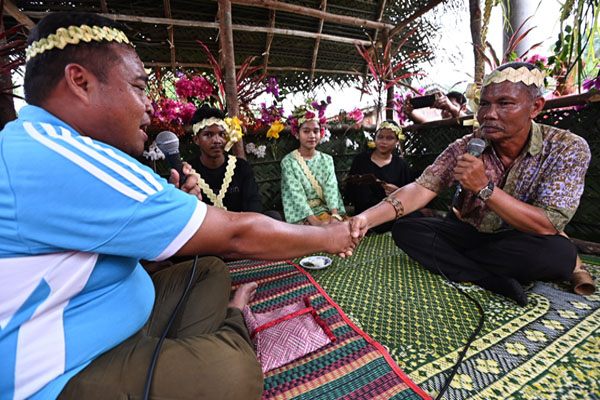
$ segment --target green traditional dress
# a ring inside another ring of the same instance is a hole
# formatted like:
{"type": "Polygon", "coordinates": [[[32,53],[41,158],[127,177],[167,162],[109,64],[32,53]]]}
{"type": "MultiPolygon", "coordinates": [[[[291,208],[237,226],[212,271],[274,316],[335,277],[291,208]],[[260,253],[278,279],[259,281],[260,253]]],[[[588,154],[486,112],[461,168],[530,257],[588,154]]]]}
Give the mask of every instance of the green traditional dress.
{"type": "Polygon", "coordinates": [[[308,216],[313,215],[317,216],[330,211],[332,209],[337,209],[339,214],[344,215],[345,211],[335,172],[333,160],[331,156],[318,151],[312,159],[304,161],[322,190],[323,199],[320,197],[308,178],[297,159],[297,150],[286,155],[281,162],[282,175],[281,190],[284,212],[286,221],[292,223],[302,223],[308,216]]]}

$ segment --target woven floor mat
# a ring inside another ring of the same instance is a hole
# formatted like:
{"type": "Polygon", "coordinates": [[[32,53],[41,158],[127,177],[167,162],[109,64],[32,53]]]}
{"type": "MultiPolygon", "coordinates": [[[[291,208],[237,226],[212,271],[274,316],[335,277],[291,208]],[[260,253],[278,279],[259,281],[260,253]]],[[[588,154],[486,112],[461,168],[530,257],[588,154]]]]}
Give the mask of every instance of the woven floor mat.
{"type": "Polygon", "coordinates": [[[354,325],[312,279],[306,272],[299,267],[287,262],[272,262],[238,261],[228,263],[233,281],[233,289],[244,283],[254,281],[259,283],[256,295],[250,306],[254,312],[266,312],[297,301],[308,295],[319,315],[333,331],[336,340],[322,348],[297,360],[268,372],[265,377],[264,399],[425,399],[429,397],[406,376],[382,347],[354,325]]]}
{"type": "MultiPolygon", "coordinates": [[[[451,399],[600,399],[600,295],[580,296],[571,292],[568,282],[538,282],[528,291],[530,300],[528,307],[519,307],[512,302],[472,284],[458,285],[480,302],[486,312],[484,328],[471,347],[445,397],[451,399]]],[[[478,324],[479,315],[475,306],[442,278],[427,271],[396,247],[390,235],[370,235],[359,244],[353,257],[345,259],[334,256],[330,268],[309,272],[331,297],[358,326],[386,348],[402,369],[417,384],[433,397],[440,389],[468,338],[478,324]]],[[[600,258],[582,256],[585,264],[600,285],[600,258]]]]}

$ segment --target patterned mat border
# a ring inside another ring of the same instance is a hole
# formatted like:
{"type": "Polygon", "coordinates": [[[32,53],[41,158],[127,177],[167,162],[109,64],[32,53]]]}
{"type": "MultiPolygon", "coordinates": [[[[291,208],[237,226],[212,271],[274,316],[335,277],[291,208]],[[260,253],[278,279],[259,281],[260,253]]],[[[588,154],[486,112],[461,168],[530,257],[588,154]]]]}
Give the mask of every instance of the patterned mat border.
{"type": "Polygon", "coordinates": [[[399,367],[385,348],[380,344],[374,340],[349,319],[345,312],[341,308],[314,279],[313,277],[302,268],[296,264],[288,260],[285,261],[289,264],[293,266],[308,279],[314,285],[317,290],[338,312],[342,318],[349,326],[369,343],[375,347],[384,357],[387,363],[401,380],[416,393],[420,395],[423,399],[432,400],[430,396],[422,389],[413,382],[399,367]]]}

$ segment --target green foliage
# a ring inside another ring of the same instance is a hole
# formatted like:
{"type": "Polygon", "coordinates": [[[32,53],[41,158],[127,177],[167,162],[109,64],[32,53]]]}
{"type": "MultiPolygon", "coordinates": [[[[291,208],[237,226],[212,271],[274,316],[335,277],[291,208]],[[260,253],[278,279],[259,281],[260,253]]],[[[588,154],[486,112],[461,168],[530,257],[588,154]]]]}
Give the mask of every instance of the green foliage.
{"type": "Polygon", "coordinates": [[[554,55],[550,57],[548,61],[553,67],[552,73],[564,80],[568,80],[572,73],[575,73],[577,83],[581,85],[584,79],[596,76],[598,69],[600,46],[600,29],[598,22],[600,11],[600,0],[567,0],[561,7],[561,31],[554,46],[554,55]],[[572,25],[567,22],[570,18],[574,19],[572,25]]]}

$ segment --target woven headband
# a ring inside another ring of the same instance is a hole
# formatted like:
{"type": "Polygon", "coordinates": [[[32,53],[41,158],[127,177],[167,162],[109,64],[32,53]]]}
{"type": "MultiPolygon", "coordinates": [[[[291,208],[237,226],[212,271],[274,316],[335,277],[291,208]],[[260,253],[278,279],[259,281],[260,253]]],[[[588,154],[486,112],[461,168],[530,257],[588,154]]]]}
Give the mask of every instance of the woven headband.
{"type": "Polygon", "coordinates": [[[378,130],[377,128],[377,132],[384,129],[388,129],[394,132],[400,141],[405,139],[405,137],[402,133],[402,129],[396,125],[392,123],[385,121],[380,124],[378,130]]]}
{"type": "Polygon", "coordinates": [[[47,37],[39,40],[29,45],[26,50],[26,60],[27,62],[36,56],[45,52],[56,48],[62,50],[68,45],[79,44],[81,41],[89,43],[93,40],[98,42],[105,41],[115,41],[119,43],[124,43],[133,45],[122,31],[116,28],[83,25],[79,26],[70,26],[67,28],[62,27],[57,30],[55,34],[51,34],[47,37]]]}
{"type": "Polygon", "coordinates": [[[539,88],[543,86],[545,76],[544,72],[535,68],[531,70],[524,66],[523,66],[517,69],[510,67],[500,70],[495,70],[484,77],[482,86],[484,87],[492,83],[498,83],[508,81],[515,83],[520,81],[526,85],[534,85],[539,88]]]}
{"type": "Polygon", "coordinates": [[[194,124],[192,127],[194,134],[198,134],[201,130],[209,126],[216,125],[221,126],[225,130],[227,137],[227,142],[224,147],[224,151],[229,151],[233,145],[241,139],[243,135],[241,125],[241,121],[237,117],[221,119],[216,117],[211,117],[202,120],[194,124]]]}

